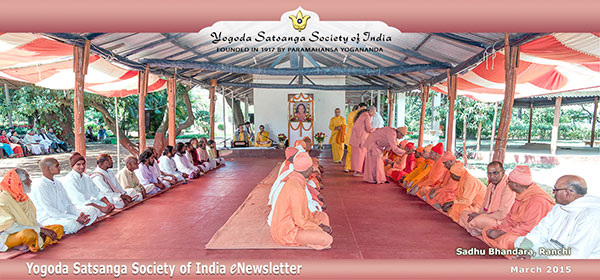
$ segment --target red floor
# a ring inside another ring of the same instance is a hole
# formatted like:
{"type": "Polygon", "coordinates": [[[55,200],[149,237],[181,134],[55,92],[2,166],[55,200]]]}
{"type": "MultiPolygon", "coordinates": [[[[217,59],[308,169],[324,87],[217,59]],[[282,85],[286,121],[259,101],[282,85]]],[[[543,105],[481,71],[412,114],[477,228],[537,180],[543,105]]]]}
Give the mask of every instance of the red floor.
{"type": "Polygon", "coordinates": [[[323,182],[325,186],[323,193],[334,232],[334,242],[331,249],[319,252],[308,250],[205,250],[204,245],[246,198],[248,194],[269,172],[279,160],[269,159],[230,159],[225,167],[212,172],[190,184],[183,185],[89,228],[85,229],[48,249],[37,253],[28,253],[18,258],[71,259],[157,259],[221,258],[228,259],[251,258],[343,258],[348,259],[407,258],[456,258],[455,251],[457,247],[468,248],[488,248],[481,241],[468,235],[462,228],[418,199],[407,195],[401,188],[394,184],[374,185],[362,183],[360,179],[342,172],[342,166],[322,158],[326,171],[323,182]]]}

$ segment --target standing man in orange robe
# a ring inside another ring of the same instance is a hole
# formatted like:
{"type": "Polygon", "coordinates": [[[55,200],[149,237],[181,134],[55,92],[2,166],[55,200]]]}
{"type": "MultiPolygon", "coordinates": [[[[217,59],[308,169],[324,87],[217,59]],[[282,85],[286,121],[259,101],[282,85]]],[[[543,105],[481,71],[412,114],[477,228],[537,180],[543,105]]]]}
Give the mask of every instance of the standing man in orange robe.
{"type": "Polygon", "coordinates": [[[492,247],[503,249],[514,249],[514,243],[519,236],[525,236],[540,222],[553,207],[554,203],[552,198],[532,180],[531,172],[529,166],[519,165],[508,175],[508,185],[510,189],[516,193],[515,200],[508,215],[495,227],[485,227],[482,231],[482,236],[485,242],[492,247]]]}
{"type": "Polygon", "coordinates": [[[362,176],[364,169],[364,162],[366,158],[366,148],[365,143],[367,138],[374,130],[371,125],[371,118],[375,112],[374,107],[372,107],[368,110],[365,109],[358,112],[355,118],[351,136],[350,140],[350,144],[352,148],[351,168],[355,171],[353,176],[362,176]]]}
{"type": "Polygon", "coordinates": [[[334,163],[340,163],[343,156],[346,127],[346,121],[341,115],[341,110],[337,107],[334,112],[335,116],[330,119],[329,128],[331,130],[331,134],[329,142],[332,146],[332,154],[334,163]]]}
{"type": "Polygon", "coordinates": [[[452,176],[456,179],[458,179],[458,183],[456,195],[451,207],[448,212],[448,216],[457,223],[461,213],[466,210],[473,211],[480,210],[486,190],[484,185],[480,180],[468,173],[463,164],[461,163],[455,163],[450,170],[452,176]]]}
{"type": "Polygon", "coordinates": [[[383,127],[376,130],[368,136],[365,145],[367,152],[364,171],[364,181],[375,184],[387,183],[383,162],[383,158],[384,149],[391,151],[398,155],[402,155],[406,152],[399,148],[396,139],[401,139],[407,134],[407,127],[400,127],[396,129],[389,127],[383,127]]]}
{"type": "Polygon", "coordinates": [[[509,212],[515,200],[516,193],[511,190],[508,186],[508,177],[505,173],[502,163],[497,161],[493,161],[488,164],[487,169],[488,185],[481,209],[477,212],[466,210],[461,213],[459,224],[465,228],[471,235],[476,236],[481,235],[481,230],[486,227],[497,227],[509,212]]]}
{"type": "Polygon", "coordinates": [[[327,215],[323,213],[319,218],[312,214],[308,207],[308,202],[305,190],[306,186],[306,181],[312,172],[312,161],[307,153],[301,152],[294,158],[294,170],[284,180],[284,184],[276,199],[273,203],[271,219],[270,233],[274,241],[282,245],[291,246],[308,246],[317,250],[327,249],[332,243],[333,239],[331,235],[332,232],[327,215]]]}

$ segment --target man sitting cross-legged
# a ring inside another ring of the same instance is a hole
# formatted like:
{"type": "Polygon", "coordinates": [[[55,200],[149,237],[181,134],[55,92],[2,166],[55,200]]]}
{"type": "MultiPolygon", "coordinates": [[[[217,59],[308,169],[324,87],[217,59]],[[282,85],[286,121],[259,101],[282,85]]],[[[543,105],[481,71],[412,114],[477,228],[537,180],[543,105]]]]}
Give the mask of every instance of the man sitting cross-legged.
{"type": "Polygon", "coordinates": [[[128,156],[125,160],[125,167],[121,169],[117,175],[118,181],[121,186],[126,189],[133,189],[142,194],[143,198],[149,195],[156,193],[159,189],[153,184],[142,185],[134,172],[138,169],[138,161],[136,157],[132,156],[128,156]]]}
{"type": "Polygon", "coordinates": [[[188,176],[188,174],[182,172],[177,169],[176,164],[173,158],[175,154],[174,146],[167,145],[164,150],[162,155],[159,159],[159,167],[161,171],[165,173],[175,177],[179,181],[185,181],[188,176]]]}
{"type": "Polygon", "coordinates": [[[153,184],[157,189],[162,190],[167,188],[169,183],[159,179],[152,166],[153,157],[152,152],[147,150],[141,153],[139,157],[139,162],[138,166],[139,168],[134,171],[138,179],[142,185],[146,185],[153,184]]]}
{"type": "Polygon", "coordinates": [[[43,176],[32,184],[31,197],[37,210],[37,220],[41,225],[59,224],[63,226],[65,234],[71,234],[76,232],[85,226],[91,225],[101,214],[99,209],[88,205],[78,208],[71,202],[61,182],[53,177],[60,174],[60,166],[58,161],[50,156],[40,161],[39,166],[42,171],[43,176]]]}
{"type": "Polygon", "coordinates": [[[79,208],[86,206],[93,206],[102,212],[101,216],[110,213],[116,208],[104,195],[100,190],[91,180],[87,174],[85,174],[86,166],[86,160],[82,155],[76,152],[70,157],[70,165],[72,169],[61,181],[72,203],[79,208]]]}
{"type": "Polygon", "coordinates": [[[143,196],[134,189],[123,189],[119,183],[114,173],[109,169],[113,167],[113,162],[111,156],[107,154],[100,154],[97,159],[97,166],[90,175],[91,179],[96,185],[105,195],[109,200],[118,209],[125,207],[135,201],[142,201],[143,196]]]}
{"type": "Polygon", "coordinates": [[[63,226],[59,224],[43,226],[36,221],[36,209],[33,203],[26,194],[30,192],[31,188],[31,181],[28,173],[23,169],[18,168],[9,170],[5,175],[0,185],[0,252],[26,244],[30,251],[35,252],[51,244],[57,243],[62,237],[63,233],[63,226]]]}

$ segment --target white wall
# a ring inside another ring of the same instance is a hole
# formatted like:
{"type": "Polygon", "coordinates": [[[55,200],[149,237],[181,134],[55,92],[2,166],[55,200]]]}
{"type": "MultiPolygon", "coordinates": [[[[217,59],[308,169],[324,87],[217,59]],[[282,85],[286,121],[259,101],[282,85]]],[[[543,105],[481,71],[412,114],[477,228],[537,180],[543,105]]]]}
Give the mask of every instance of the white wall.
{"type": "MultiPolygon", "coordinates": [[[[328,127],[330,119],[334,116],[335,107],[344,110],[345,102],[345,91],[328,91],[305,89],[266,89],[256,88],[253,90],[254,98],[255,128],[261,124],[265,125],[265,130],[269,132],[272,138],[276,141],[278,133],[285,133],[287,136],[288,128],[288,94],[296,94],[298,93],[313,94],[314,102],[314,133],[323,132],[329,137],[331,133],[328,127]]],[[[253,83],[283,84],[288,84],[294,78],[291,76],[270,76],[254,75],[253,79],[253,83]]],[[[345,76],[308,76],[316,85],[345,85],[345,76]]],[[[309,84],[310,82],[304,79],[304,84],[309,84]]],[[[330,141],[327,137],[325,141],[330,141]]]]}

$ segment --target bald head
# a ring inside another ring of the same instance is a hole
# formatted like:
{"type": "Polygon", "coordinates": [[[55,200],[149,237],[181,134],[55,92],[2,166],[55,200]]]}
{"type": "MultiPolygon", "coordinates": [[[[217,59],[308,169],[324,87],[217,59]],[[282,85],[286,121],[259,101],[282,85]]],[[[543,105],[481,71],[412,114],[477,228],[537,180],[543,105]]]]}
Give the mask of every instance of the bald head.
{"type": "Polygon", "coordinates": [[[59,163],[58,162],[55,158],[49,157],[45,157],[47,158],[43,158],[39,163],[39,167],[43,172],[45,168],[46,169],[47,169],[52,166],[59,163]]]}
{"type": "Polygon", "coordinates": [[[55,158],[49,157],[43,159],[39,162],[39,166],[42,172],[43,176],[47,178],[48,179],[53,180],[54,176],[55,175],[60,174],[60,164],[55,158]]]}
{"type": "Polygon", "coordinates": [[[556,202],[559,204],[566,205],[579,198],[587,194],[587,184],[583,178],[575,175],[565,175],[560,177],[555,184],[553,192],[555,197],[556,202]]]}

